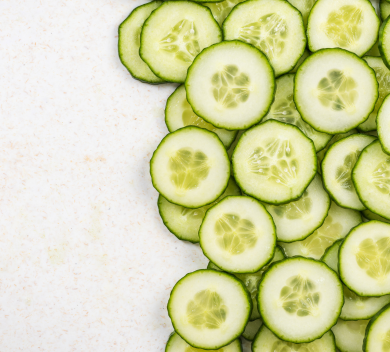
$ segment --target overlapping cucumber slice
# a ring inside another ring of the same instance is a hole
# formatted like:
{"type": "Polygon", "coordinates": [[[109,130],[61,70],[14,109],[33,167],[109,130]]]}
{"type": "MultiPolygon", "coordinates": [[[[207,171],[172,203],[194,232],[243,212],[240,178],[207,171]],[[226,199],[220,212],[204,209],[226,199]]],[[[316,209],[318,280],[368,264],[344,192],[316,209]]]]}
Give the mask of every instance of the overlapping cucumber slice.
{"type": "Polygon", "coordinates": [[[371,319],[367,327],[363,347],[364,352],[385,352],[389,351],[390,347],[390,303],[380,311],[375,317],[371,319]]]}

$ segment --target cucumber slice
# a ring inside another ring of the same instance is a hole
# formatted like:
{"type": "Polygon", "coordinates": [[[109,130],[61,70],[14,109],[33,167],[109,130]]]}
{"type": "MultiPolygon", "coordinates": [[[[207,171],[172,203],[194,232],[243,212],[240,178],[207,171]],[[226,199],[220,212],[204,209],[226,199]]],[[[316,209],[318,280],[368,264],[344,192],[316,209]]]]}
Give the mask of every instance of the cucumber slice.
{"type": "Polygon", "coordinates": [[[167,101],[165,111],[165,121],[169,132],[173,132],[183,127],[191,125],[201,127],[216,133],[226,147],[228,149],[237,136],[237,131],[229,131],[224,129],[220,129],[208,123],[194,113],[186,97],[186,93],[184,85],[180,85],[170,96],[167,101]]]}
{"type": "Polygon", "coordinates": [[[228,196],[240,195],[241,194],[240,190],[232,178],[230,178],[228,186],[222,195],[214,202],[209,205],[195,209],[187,208],[171,203],[161,195],[158,197],[158,206],[160,215],[165,225],[171,233],[175,235],[179,239],[195,243],[200,241],[199,240],[198,232],[206,212],[210,207],[214,205],[220,200],[228,196]]]}
{"type": "Polygon", "coordinates": [[[366,54],[368,56],[380,57],[379,46],[379,41],[377,41],[374,45],[366,54]]]}
{"type": "Polygon", "coordinates": [[[210,261],[209,262],[207,268],[207,269],[219,271],[223,271],[223,270],[210,261]]]}
{"type": "Polygon", "coordinates": [[[233,153],[232,160],[234,176],[240,188],[247,194],[267,203],[274,204],[280,204],[290,202],[300,197],[315,176],[317,163],[314,145],[297,127],[273,120],[269,120],[244,132],[239,141],[233,153]]]}
{"type": "Polygon", "coordinates": [[[379,139],[383,150],[386,154],[390,154],[390,95],[388,95],[383,102],[383,104],[380,109],[377,116],[378,130],[379,139]]]}
{"type": "Polygon", "coordinates": [[[312,8],[317,0],[288,0],[289,4],[290,3],[301,12],[305,27],[307,26],[307,22],[309,14],[312,8]]]}
{"type": "Polygon", "coordinates": [[[286,74],[276,80],[276,88],[275,99],[271,106],[270,110],[262,121],[266,121],[272,119],[297,126],[306,136],[312,140],[317,151],[319,151],[325,147],[332,137],[331,135],[319,132],[315,130],[309,125],[303,121],[299,113],[296,109],[293,98],[294,88],[294,74],[286,74]]]}
{"type": "Polygon", "coordinates": [[[366,219],[371,220],[376,220],[387,223],[390,223],[390,220],[388,220],[374,213],[367,209],[361,212],[366,219]]]}
{"type": "Polygon", "coordinates": [[[120,25],[118,31],[118,51],[120,60],[132,76],[134,78],[143,82],[154,84],[164,83],[164,81],[153,73],[145,62],[141,59],[139,54],[140,42],[140,35],[142,27],[146,19],[149,17],[150,13],[161,5],[163,1],[152,1],[134,9],[131,13],[120,25]]]}
{"type": "Polygon", "coordinates": [[[340,248],[339,257],[339,269],[340,277],[348,288],[360,296],[382,296],[390,294],[390,224],[388,224],[373,220],[366,223],[362,223],[351,231],[344,241],[340,248]]]}
{"type": "Polygon", "coordinates": [[[230,196],[225,198],[209,209],[204,218],[199,231],[200,245],[205,256],[211,261],[224,271],[235,273],[253,273],[258,271],[273,258],[276,244],[275,226],[271,217],[262,204],[252,198],[245,196],[230,196]]]}
{"type": "Polygon", "coordinates": [[[324,186],[332,198],[339,206],[357,210],[364,210],[365,206],[361,203],[357,194],[351,178],[351,173],[362,150],[376,139],[375,137],[361,134],[354,134],[339,141],[332,145],[327,152],[322,163],[322,171],[324,186]]]}
{"type": "MultiPolygon", "coordinates": [[[[298,70],[295,79],[294,99],[297,109],[300,113],[303,120],[319,131],[333,134],[346,132],[364,122],[373,110],[378,97],[378,84],[374,70],[370,68],[366,62],[354,54],[343,49],[325,49],[317,52],[307,58],[298,70]]],[[[319,0],[313,9],[323,1],[319,0]]]]}
{"type": "Polygon", "coordinates": [[[150,171],[153,185],[159,193],[163,195],[169,202],[189,208],[198,208],[208,204],[214,201],[223,193],[227,186],[230,175],[230,164],[226,150],[218,137],[214,133],[198,127],[193,126],[185,127],[167,135],[161,142],[153,154],[150,164],[150,171]]]}
{"type": "Polygon", "coordinates": [[[339,319],[336,325],[332,329],[335,336],[336,344],[337,348],[342,352],[363,352],[363,341],[365,334],[365,330],[369,320],[348,321],[344,321],[339,319]]]}
{"type": "Polygon", "coordinates": [[[296,65],[290,72],[291,73],[296,73],[296,72],[299,67],[311,53],[307,50],[305,49],[304,53],[303,54],[299,60],[298,61],[296,65]]]}
{"type": "Polygon", "coordinates": [[[245,129],[259,122],[268,111],[274,97],[274,76],[273,71],[265,55],[252,46],[238,41],[226,41],[203,50],[194,61],[189,70],[185,85],[188,101],[196,114],[215,126],[232,130],[245,129]]]}
{"type": "Polygon", "coordinates": [[[304,52],[306,45],[306,38],[303,21],[300,12],[284,0],[250,0],[237,5],[231,12],[224,22],[222,27],[225,40],[230,40],[237,39],[252,45],[265,53],[270,61],[276,76],[286,73],[293,69],[304,52]]]}
{"type": "Polygon", "coordinates": [[[336,241],[346,236],[352,228],[362,222],[361,216],[359,212],[349,209],[341,208],[332,202],[332,203],[327,216],[322,226],[311,235],[304,240],[291,243],[285,243],[281,242],[279,243],[284,250],[286,255],[289,257],[300,255],[298,256],[310,257],[316,259],[320,259],[324,254],[326,249],[332,245],[336,241]]]}
{"type": "Polygon", "coordinates": [[[379,141],[375,141],[365,148],[362,152],[352,172],[352,179],[358,195],[362,203],[371,211],[385,218],[390,220],[390,156],[383,152],[379,141]]]}
{"type": "Polygon", "coordinates": [[[310,343],[305,344],[296,344],[288,342],[281,340],[277,337],[268,329],[263,325],[261,328],[252,345],[252,352],[293,352],[297,351],[302,352],[335,352],[336,350],[335,341],[333,333],[330,331],[324,334],[321,338],[310,343]]]}
{"type": "Polygon", "coordinates": [[[245,131],[246,130],[242,130],[238,131],[238,132],[237,136],[232,144],[228,150],[229,159],[233,158],[232,157],[232,155],[236,146],[237,145],[240,138],[245,131]]]}
{"type": "Polygon", "coordinates": [[[380,28],[379,35],[379,49],[384,63],[390,70],[390,25],[389,16],[382,24],[380,28]]]}
{"type": "Polygon", "coordinates": [[[233,8],[235,6],[239,3],[240,3],[246,0],[226,0],[216,3],[204,3],[203,5],[209,7],[216,21],[217,21],[220,26],[222,26],[222,24],[233,8]]]}
{"type": "Polygon", "coordinates": [[[259,319],[252,321],[248,322],[248,323],[242,335],[243,337],[249,341],[253,341],[260,328],[262,325],[262,321],[259,319]]]}
{"type": "Polygon", "coordinates": [[[361,56],[367,52],[375,43],[377,39],[380,22],[372,5],[368,0],[319,0],[313,7],[308,20],[307,32],[309,49],[314,52],[320,49],[338,47],[349,51],[361,56]]]}
{"type": "Polygon", "coordinates": [[[292,242],[305,239],[322,225],[328,213],[330,206],[330,197],[324,189],[322,184],[321,177],[317,174],[304,193],[298,200],[282,205],[277,206],[265,204],[267,210],[271,215],[274,221],[276,228],[276,233],[278,241],[287,242],[292,242]]]}
{"type": "Polygon", "coordinates": [[[342,285],[336,273],[325,264],[314,260],[301,257],[294,257],[273,264],[264,275],[260,283],[258,301],[263,322],[276,336],[285,341],[296,343],[305,343],[313,341],[321,337],[336,323],[339,316],[344,302],[342,285]]]}
{"type": "Polygon", "coordinates": [[[385,307],[373,318],[371,320],[366,329],[366,334],[364,339],[363,348],[364,352],[388,352],[390,349],[390,304],[385,307]]]}
{"type": "Polygon", "coordinates": [[[249,295],[241,281],[235,278],[231,275],[213,270],[199,270],[188,274],[178,281],[172,290],[168,304],[168,313],[176,332],[188,343],[193,347],[207,349],[218,349],[229,344],[241,335],[245,328],[252,308],[249,295]]]}
{"type": "Polygon", "coordinates": [[[325,263],[333,270],[337,273],[338,273],[338,262],[339,248],[343,241],[343,239],[339,239],[341,240],[336,241],[333,245],[327,248],[324,254],[321,258],[321,260],[325,263]]]}
{"type": "Polygon", "coordinates": [[[186,77],[188,68],[202,49],[222,40],[222,35],[221,30],[218,24],[214,19],[209,9],[199,4],[189,1],[165,1],[158,9],[154,10],[145,22],[141,32],[140,56],[147,64],[155,75],[166,81],[182,83],[186,77]]]}
{"type": "Polygon", "coordinates": [[[385,0],[381,0],[380,3],[380,14],[382,21],[384,21],[389,17],[390,13],[390,4],[389,2],[385,0]]]}

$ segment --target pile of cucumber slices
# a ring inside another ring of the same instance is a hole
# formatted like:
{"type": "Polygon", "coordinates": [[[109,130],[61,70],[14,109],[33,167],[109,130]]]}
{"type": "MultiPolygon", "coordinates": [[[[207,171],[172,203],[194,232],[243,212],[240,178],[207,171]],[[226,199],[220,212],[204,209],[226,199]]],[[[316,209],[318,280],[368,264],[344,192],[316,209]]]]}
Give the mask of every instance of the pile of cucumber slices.
{"type": "Polygon", "coordinates": [[[174,285],[168,304],[168,313],[175,331],[167,342],[165,352],[192,352],[210,350],[221,352],[242,352],[240,337],[252,341],[252,352],[390,352],[390,16],[390,1],[347,0],[247,0],[169,1],[151,2],[136,8],[119,27],[119,54],[122,62],[134,78],[153,84],[172,82],[180,84],[167,100],[164,119],[169,131],[155,151],[149,165],[153,185],[159,193],[158,207],[162,220],[171,233],[181,240],[198,243],[209,262],[208,267],[188,274],[174,285]]]}

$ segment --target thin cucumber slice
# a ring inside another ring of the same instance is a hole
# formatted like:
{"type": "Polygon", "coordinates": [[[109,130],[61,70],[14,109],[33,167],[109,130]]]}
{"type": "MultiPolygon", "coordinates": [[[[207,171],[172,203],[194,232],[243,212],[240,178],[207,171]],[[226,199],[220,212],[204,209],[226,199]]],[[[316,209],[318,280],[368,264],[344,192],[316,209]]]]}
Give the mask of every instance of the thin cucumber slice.
{"type": "Polygon", "coordinates": [[[217,202],[227,196],[241,195],[240,190],[232,178],[230,178],[228,186],[224,192],[215,202],[203,207],[195,209],[187,208],[171,203],[161,195],[158,197],[158,204],[159,212],[164,223],[171,233],[172,233],[179,239],[195,243],[199,241],[198,233],[203,219],[207,210],[217,202]]]}
{"type": "Polygon", "coordinates": [[[361,134],[354,134],[339,141],[332,145],[327,152],[322,163],[322,171],[324,186],[332,198],[339,206],[357,210],[364,210],[365,206],[361,203],[357,194],[351,178],[351,173],[362,150],[376,139],[375,137],[361,134]]]}
{"type": "Polygon", "coordinates": [[[390,70],[390,25],[389,16],[382,24],[380,28],[379,35],[379,49],[384,63],[390,70]]]}
{"type": "Polygon", "coordinates": [[[338,262],[339,248],[342,243],[343,239],[339,239],[341,240],[336,241],[333,245],[327,248],[324,254],[321,258],[321,260],[325,263],[333,270],[337,273],[338,273],[338,262]]]}
{"type": "Polygon", "coordinates": [[[265,55],[252,46],[238,41],[226,41],[205,49],[194,61],[188,71],[188,76],[185,83],[188,101],[197,115],[217,127],[232,130],[245,129],[259,122],[268,111],[274,97],[274,88],[275,84],[273,71],[265,55]]]}
{"type": "Polygon", "coordinates": [[[361,212],[366,219],[371,220],[376,220],[387,223],[390,223],[390,220],[388,220],[374,213],[367,209],[361,212]]]}
{"type": "Polygon", "coordinates": [[[262,325],[262,321],[259,319],[252,321],[248,322],[248,323],[242,335],[243,337],[249,341],[253,341],[260,328],[262,325]]]}
{"type": "Polygon", "coordinates": [[[348,321],[344,321],[339,319],[336,325],[332,329],[335,336],[336,344],[337,348],[342,352],[363,352],[363,342],[365,334],[365,330],[369,321],[369,320],[348,321]]]}
{"type": "Polygon", "coordinates": [[[252,307],[249,295],[241,281],[231,275],[213,270],[199,270],[188,274],[178,281],[172,290],[168,304],[168,313],[175,330],[187,343],[196,348],[211,349],[218,349],[229,344],[239,337],[245,329],[252,307]]]}
{"type": "Polygon", "coordinates": [[[339,257],[339,269],[340,277],[348,288],[360,296],[382,296],[390,294],[390,224],[383,223],[376,220],[361,224],[352,230],[346,238],[340,248],[339,257]]]}
{"type": "Polygon", "coordinates": [[[291,73],[296,73],[296,72],[299,67],[304,61],[308,56],[310,56],[311,53],[307,50],[305,49],[304,53],[303,54],[299,60],[298,61],[296,65],[290,72],[291,73]]]}
{"type": "Polygon", "coordinates": [[[140,39],[140,35],[142,27],[145,21],[149,16],[151,12],[161,5],[163,1],[153,1],[143,5],[142,5],[134,9],[131,13],[120,25],[118,31],[118,49],[119,57],[122,63],[133,77],[134,78],[141,81],[153,84],[157,84],[164,83],[164,81],[153,73],[145,62],[139,57],[140,39]]]}
{"type": "Polygon", "coordinates": [[[298,200],[282,205],[277,206],[265,204],[266,209],[271,215],[274,221],[276,228],[276,233],[278,241],[287,242],[292,242],[302,240],[306,238],[322,225],[328,213],[330,206],[330,197],[324,189],[322,184],[321,177],[317,174],[304,193],[298,200]]]}
{"type": "Polygon", "coordinates": [[[384,21],[389,17],[390,13],[390,3],[386,0],[381,0],[380,3],[380,14],[382,21],[384,21]]]}
{"type": "Polygon", "coordinates": [[[183,127],[191,125],[201,127],[216,133],[226,147],[228,149],[235,139],[238,131],[230,131],[218,128],[208,123],[194,113],[186,97],[186,93],[184,85],[180,85],[170,96],[167,101],[165,111],[165,121],[169,132],[173,132],[183,127]]]}
{"type": "Polygon", "coordinates": [[[230,175],[230,164],[226,150],[217,135],[207,130],[193,126],[185,127],[167,135],[161,142],[153,154],[150,164],[150,172],[153,185],[159,193],[170,202],[176,204],[189,208],[198,208],[211,203],[217,199],[226,189],[230,175]]]}
{"type": "Polygon", "coordinates": [[[366,329],[366,334],[364,339],[363,348],[364,352],[388,352],[390,349],[390,304],[379,311],[376,316],[372,318],[366,329]]]}
{"type": "Polygon", "coordinates": [[[236,181],[243,192],[267,203],[276,205],[290,202],[300,197],[313,179],[316,173],[317,162],[314,145],[297,127],[273,120],[269,120],[246,131],[241,137],[233,153],[232,160],[234,175],[236,181]]]}
{"type": "Polygon", "coordinates": [[[308,20],[307,32],[309,49],[314,52],[324,48],[331,48],[338,47],[349,51],[361,56],[367,52],[375,43],[377,39],[380,21],[370,1],[366,0],[318,0],[313,7],[308,20]]]}
{"type": "Polygon", "coordinates": [[[231,12],[224,22],[222,27],[225,40],[230,40],[237,39],[252,45],[265,53],[270,61],[277,77],[292,70],[304,52],[306,45],[306,38],[303,21],[300,12],[284,0],[250,0],[237,5],[231,12]]]}
{"type": "MultiPolygon", "coordinates": [[[[319,131],[332,134],[346,132],[364,122],[373,110],[378,97],[378,84],[374,70],[370,68],[366,62],[354,54],[343,49],[323,49],[308,57],[299,68],[296,74],[294,96],[296,107],[300,113],[303,120],[319,131]]],[[[319,0],[317,4],[323,1],[319,0]]]]}
{"type": "Polygon", "coordinates": [[[276,80],[276,89],[275,98],[267,115],[263,118],[262,122],[272,119],[297,126],[305,135],[313,141],[317,152],[325,148],[325,147],[332,137],[331,135],[319,132],[315,130],[309,125],[303,121],[299,113],[296,109],[293,98],[294,88],[294,74],[287,74],[280,77],[276,80]]]}
{"type": "Polygon", "coordinates": [[[222,34],[219,26],[212,16],[210,9],[191,1],[165,1],[159,8],[153,11],[142,27],[140,45],[140,56],[148,65],[155,75],[166,81],[181,83],[185,80],[187,74],[187,70],[195,58],[204,48],[209,46],[222,40],[222,34]]]}
{"type": "Polygon", "coordinates": [[[361,216],[359,212],[354,210],[342,208],[332,202],[329,212],[322,226],[311,235],[304,240],[291,243],[285,243],[281,242],[279,243],[288,257],[297,256],[297,255],[316,259],[320,259],[324,254],[326,249],[332,245],[336,241],[346,236],[352,228],[362,222],[361,216]]]}
{"type": "Polygon", "coordinates": [[[378,113],[377,119],[378,127],[378,134],[379,138],[382,148],[385,153],[390,154],[390,95],[388,95],[383,102],[383,103],[378,113]]]}
{"type": "Polygon", "coordinates": [[[246,196],[229,196],[220,201],[207,211],[199,231],[200,245],[206,257],[224,271],[235,273],[253,273],[258,271],[273,258],[275,249],[276,241],[275,226],[272,218],[261,203],[254,199],[246,196]]]}
{"type": "Polygon", "coordinates": [[[326,333],[319,339],[309,343],[297,344],[292,343],[281,340],[272,333],[264,324],[261,328],[252,345],[252,352],[293,352],[297,351],[301,352],[336,352],[335,340],[332,332],[330,331],[326,333]]]}
{"type": "Polygon", "coordinates": [[[358,195],[362,203],[371,211],[385,218],[390,220],[390,156],[383,152],[379,141],[375,141],[365,148],[362,152],[352,172],[352,179],[358,195]]]}
{"type": "Polygon", "coordinates": [[[203,5],[209,7],[215,19],[221,27],[224,21],[234,7],[235,6],[239,3],[240,3],[246,0],[226,0],[216,3],[204,3],[203,5]]]}
{"type": "Polygon", "coordinates": [[[288,0],[289,4],[290,3],[301,12],[305,27],[307,26],[307,22],[309,14],[313,6],[317,0],[288,0]]]}
{"type": "Polygon", "coordinates": [[[273,264],[264,275],[260,283],[258,301],[263,322],[276,336],[285,341],[296,343],[305,343],[313,341],[323,336],[336,323],[341,311],[344,302],[342,285],[336,273],[325,264],[321,262],[301,257],[294,257],[273,264]]]}

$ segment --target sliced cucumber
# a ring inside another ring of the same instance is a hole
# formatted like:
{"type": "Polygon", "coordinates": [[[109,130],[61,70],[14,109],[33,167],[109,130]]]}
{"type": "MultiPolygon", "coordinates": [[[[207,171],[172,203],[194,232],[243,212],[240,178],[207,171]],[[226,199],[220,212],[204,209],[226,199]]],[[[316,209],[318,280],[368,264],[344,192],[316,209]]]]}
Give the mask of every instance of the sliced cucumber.
{"type": "Polygon", "coordinates": [[[308,38],[309,48],[312,52],[325,48],[331,48],[338,47],[349,51],[361,56],[367,52],[375,43],[377,39],[380,22],[370,1],[366,0],[319,0],[313,7],[308,20],[307,34],[308,38]]]}
{"type": "Polygon", "coordinates": [[[207,269],[219,271],[223,271],[223,270],[210,261],[209,262],[207,268],[207,269]]]}
{"type": "MultiPolygon", "coordinates": [[[[323,49],[308,57],[298,69],[295,79],[294,99],[297,109],[300,113],[303,120],[319,131],[332,134],[346,132],[364,122],[373,110],[378,97],[378,84],[374,70],[370,68],[366,62],[354,54],[343,49],[323,49]]],[[[319,0],[313,9],[317,7],[323,0],[319,0]]]]}
{"type": "Polygon", "coordinates": [[[383,104],[380,109],[377,116],[378,130],[379,139],[383,150],[386,154],[390,154],[390,95],[388,95],[383,102],[383,104]]]}
{"type": "Polygon", "coordinates": [[[217,127],[232,130],[245,129],[260,121],[263,116],[267,113],[274,97],[274,76],[273,71],[265,55],[252,46],[238,41],[226,41],[203,50],[197,57],[189,69],[185,85],[188,101],[197,115],[217,127]]]}
{"type": "Polygon", "coordinates": [[[182,83],[185,79],[187,74],[187,70],[196,56],[201,52],[203,48],[207,47],[222,40],[222,34],[219,26],[212,16],[210,9],[190,1],[165,1],[158,9],[154,10],[145,22],[142,28],[140,43],[140,56],[148,65],[155,75],[166,81],[182,83]]]}
{"type": "Polygon", "coordinates": [[[303,121],[299,113],[296,109],[293,98],[294,88],[294,74],[286,74],[276,80],[276,88],[275,99],[271,106],[270,110],[262,121],[266,121],[272,119],[297,126],[304,134],[312,140],[317,151],[322,150],[330,140],[332,136],[328,134],[322,133],[315,130],[309,125],[303,121]]]}
{"type": "Polygon", "coordinates": [[[390,220],[388,220],[374,213],[367,209],[362,212],[362,213],[365,218],[369,220],[376,220],[387,223],[390,223],[390,220]]]}
{"type": "Polygon", "coordinates": [[[178,130],[167,135],[161,142],[155,151],[150,163],[150,171],[153,185],[159,193],[170,202],[176,204],[189,208],[198,208],[208,204],[214,201],[223,193],[227,186],[230,175],[230,164],[226,150],[217,135],[207,130],[194,126],[190,126],[178,130]]]}
{"type": "Polygon", "coordinates": [[[366,54],[368,56],[380,57],[379,46],[379,42],[378,40],[375,44],[366,54]]]}
{"type": "Polygon", "coordinates": [[[390,25],[389,16],[382,24],[380,28],[379,35],[379,49],[384,63],[390,70],[390,25]]]}
{"type": "Polygon", "coordinates": [[[243,337],[249,341],[253,341],[260,328],[262,325],[262,321],[259,319],[252,321],[248,322],[248,323],[242,335],[243,337]]]}
{"type": "Polygon", "coordinates": [[[165,110],[165,121],[169,132],[173,132],[183,127],[191,125],[207,129],[217,134],[227,149],[232,144],[237,135],[237,131],[229,131],[217,128],[214,126],[208,123],[194,113],[186,97],[186,93],[184,85],[181,85],[174,91],[168,99],[165,110]]]}
{"type": "Polygon", "coordinates": [[[299,60],[298,61],[294,68],[289,72],[292,73],[296,73],[296,72],[299,67],[304,61],[308,56],[310,56],[311,53],[307,50],[305,49],[304,53],[303,54],[299,60]]]}
{"type": "Polygon", "coordinates": [[[385,307],[373,318],[371,320],[366,329],[366,334],[364,339],[363,348],[364,352],[388,352],[390,349],[390,304],[385,307]]]}
{"type": "Polygon", "coordinates": [[[290,3],[301,12],[303,19],[305,27],[307,26],[307,22],[309,14],[313,6],[317,0],[288,0],[289,2],[290,3]]]}
{"type": "Polygon", "coordinates": [[[390,220],[390,156],[383,152],[379,141],[375,141],[365,148],[362,152],[352,172],[352,179],[358,195],[362,203],[371,211],[385,218],[390,220]]]}
{"type": "Polygon", "coordinates": [[[322,225],[328,213],[330,206],[330,197],[324,189],[322,184],[321,177],[317,174],[304,193],[298,200],[282,205],[277,206],[265,204],[266,209],[271,215],[274,221],[276,228],[276,233],[278,241],[287,242],[292,242],[302,240],[306,238],[322,225]]]}
{"type": "Polygon", "coordinates": [[[332,145],[327,152],[322,163],[322,173],[325,188],[336,203],[340,206],[347,208],[358,210],[364,210],[365,206],[361,203],[357,194],[351,178],[351,173],[362,150],[376,139],[375,137],[361,134],[354,134],[339,141],[332,145]]]}
{"type": "Polygon", "coordinates": [[[284,0],[250,0],[237,5],[231,12],[224,22],[222,27],[225,40],[230,40],[237,39],[247,43],[253,45],[266,54],[277,76],[292,70],[304,52],[306,45],[306,38],[303,21],[300,12],[284,0]]]}
{"type": "Polygon", "coordinates": [[[145,21],[149,16],[151,12],[161,5],[163,1],[152,1],[148,3],[135,8],[131,13],[120,25],[118,31],[118,49],[119,57],[122,63],[133,77],[134,78],[141,81],[153,84],[157,84],[164,83],[164,81],[153,73],[145,62],[141,59],[139,54],[140,42],[140,35],[142,27],[145,21]]]}
{"type": "Polygon", "coordinates": [[[204,3],[203,5],[209,7],[215,19],[219,24],[221,26],[223,25],[222,24],[233,8],[235,6],[239,3],[244,1],[246,0],[225,0],[220,2],[214,3],[204,3]]]}
{"type": "Polygon", "coordinates": [[[232,155],[236,146],[237,145],[240,138],[245,131],[246,130],[242,130],[238,131],[238,132],[237,136],[228,150],[228,154],[230,159],[232,158],[232,155]]]}
{"type": "Polygon", "coordinates": [[[260,283],[258,301],[263,322],[276,336],[285,341],[296,343],[305,343],[313,341],[324,335],[337,321],[344,301],[342,285],[336,273],[325,264],[314,260],[301,257],[294,257],[273,264],[264,275],[260,283]]]}
{"type": "Polygon", "coordinates": [[[382,21],[384,21],[389,17],[390,13],[390,3],[386,0],[380,0],[380,13],[382,21]]]}
{"type": "Polygon", "coordinates": [[[276,241],[275,226],[271,217],[262,204],[252,198],[245,196],[229,196],[220,201],[207,211],[199,231],[200,245],[206,257],[224,271],[238,273],[253,273],[258,271],[272,259],[274,255],[276,241]]]}
{"type": "Polygon", "coordinates": [[[363,352],[363,341],[365,334],[365,330],[367,325],[369,321],[368,320],[348,321],[344,321],[340,319],[337,323],[332,329],[335,336],[336,344],[337,348],[342,352],[363,352]]]}
{"type": "Polygon", "coordinates": [[[338,262],[339,248],[342,243],[343,239],[337,240],[334,244],[327,248],[324,254],[321,258],[321,260],[325,263],[333,270],[337,273],[338,273],[338,262]]]}
{"type": "Polygon", "coordinates": [[[244,192],[264,202],[272,204],[280,204],[293,201],[302,195],[316,174],[317,163],[314,145],[297,127],[272,120],[270,120],[246,131],[241,137],[233,153],[232,159],[234,175],[237,183],[244,192]]]}
{"type": "Polygon", "coordinates": [[[279,243],[285,251],[286,255],[290,257],[300,255],[300,256],[309,257],[316,259],[320,259],[323,255],[326,249],[332,245],[336,241],[346,236],[352,228],[362,222],[360,213],[354,210],[342,208],[332,202],[329,212],[322,226],[311,235],[304,240],[291,243],[285,243],[281,242],[279,243]]]}
{"type": "Polygon", "coordinates": [[[388,224],[373,220],[366,223],[362,223],[351,231],[344,241],[340,248],[339,257],[339,269],[340,277],[348,288],[360,296],[382,296],[390,294],[390,224],[388,224]]]}
{"type": "Polygon", "coordinates": [[[250,297],[242,282],[231,275],[213,270],[199,270],[188,274],[178,281],[172,290],[168,303],[168,313],[175,330],[187,343],[196,348],[211,349],[218,349],[229,344],[241,335],[245,328],[252,308],[250,297]]]}
{"type": "Polygon", "coordinates": [[[232,178],[229,181],[228,186],[222,195],[214,202],[209,205],[195,209],[187,208],[171,203],[161,195],[158,197],[158,204],[159,212],[164,223],[171,233],[181,240],[193,242],[199,242],[199,238],[198,234],[200,226],[207,210],[217,202],[227,196],[241,195],[240,190],[232,178]]]}

